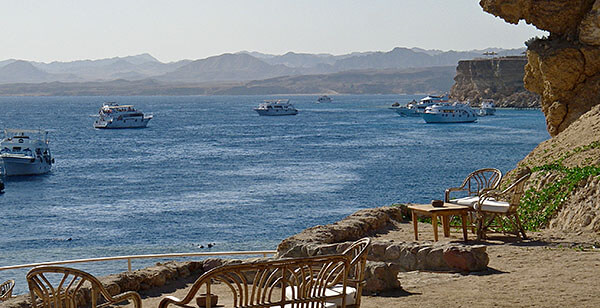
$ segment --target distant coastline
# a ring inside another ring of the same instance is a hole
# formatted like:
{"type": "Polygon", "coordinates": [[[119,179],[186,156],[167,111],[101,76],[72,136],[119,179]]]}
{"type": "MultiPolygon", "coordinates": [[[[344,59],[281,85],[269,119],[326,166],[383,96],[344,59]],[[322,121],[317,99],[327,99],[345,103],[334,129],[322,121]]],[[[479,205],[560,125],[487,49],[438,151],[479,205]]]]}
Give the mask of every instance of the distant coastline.
{"type": "Polygon", "coordinates": [[[261,80],[242,82],[171,83],[150,79],[131,81],[122,79],[102,82],[56,82],[0,84],[0,96],[133,96],[137,95],[158,96],[215,95],[296,95],[319,94],[400,94],[443,93],[448,91],[452,85],[456,67],[450,66],[441,67],[376,70],[361,70],[319,75],[285,76],[261,80]]]}

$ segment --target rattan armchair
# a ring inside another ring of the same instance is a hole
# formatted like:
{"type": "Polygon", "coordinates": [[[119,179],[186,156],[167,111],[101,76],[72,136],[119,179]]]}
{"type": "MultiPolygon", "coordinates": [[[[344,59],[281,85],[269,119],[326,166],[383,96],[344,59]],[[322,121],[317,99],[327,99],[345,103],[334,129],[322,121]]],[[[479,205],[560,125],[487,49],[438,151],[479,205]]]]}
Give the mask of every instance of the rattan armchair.
{"type": "Polygon", "coordinates": [[[453,187],[445,190],[445,202],[469,206],[473,208],[479,198],[480,193],[485,189],[496,189],[498,186],[502,178],[502,174],[500,170],[493,168],[484,168],[471,172],[465,179],[460,187],[453,187]],[[455,199],[451,199],[451,192],[462,192],[468,196],[455,199]]]}
{"type": "Polygon", "coordinates": [[[0,301],[5,301],[9,299],[12,295],[12,291],[16,282],[13,280],[8,280],[0,284],[0,301]]]}
{"type": "Polygon", "coordinates": [[[528,171],[519,178],[505,190],[501,191],[494,189],[487,189],[482,192],[475,208],[477,215],[477,240],[485,239],[487,231],[493,229],[505,233],[514,233],[517,237],[526,239],[527,238],[517,212],[521,198],[524,193],[524,185],[532,174],[528,171]],[[505,220],[513,230],[508,232],[504,225],[505,220]]]}
{"type": "Polygon", "coordinates": [[[126,292],[113,296],[107,291],[99,280],[92,275],[83,271],[71,268],[52,266],[42,266],[34,268],[27,273],[27,280],[31,296],[31,306],[34,308],[40,306],[44,308],[73,308],[85,306],[96,307],[104,307],[109,306],[130,300],[136,308],[141,308],[141,299],[138,293],[131,291],[126,292]]]}
{"type": "Polygon", "coordinates": [[[352,289],[355,289],[355,294],[352,298],[348,298],[346,304],[349,306],[360,307],[361,297],[362,290],[365,284],[365,274],[366,264],[371,242],[370,238],[362,238],[351,244],[342,254],[350,258],[350,266],[347,283],[348,287],[347,293],[352,295],[352,289]]]}

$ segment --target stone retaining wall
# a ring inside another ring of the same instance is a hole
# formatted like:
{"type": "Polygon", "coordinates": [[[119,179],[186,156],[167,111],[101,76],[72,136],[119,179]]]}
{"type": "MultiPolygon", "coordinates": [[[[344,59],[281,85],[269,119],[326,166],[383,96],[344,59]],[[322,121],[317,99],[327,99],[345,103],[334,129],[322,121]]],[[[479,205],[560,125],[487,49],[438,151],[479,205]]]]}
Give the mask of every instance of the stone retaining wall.
{"type": "MultiPolygon", "coordinates": [[[[365,294],[372,294],[399,288],[401,283],[396,279],[398,272],[418,270],[433,271],[466,272],[486,270],[489,259],[484,245],[468,245],[457,243],[428,243],[406,242],[380,241],[374,240],[368,257],[366,277],[365,294]]],[[[354,241],[367,236],[373,236],[395,227],[394,222],[401,222],[409,215],[405,206],[395,206],[361,210],[333,224],[313,227],[286,239],[278,245],[278,257],[301,257],[336,253],[340,253],[354,241]]]]}

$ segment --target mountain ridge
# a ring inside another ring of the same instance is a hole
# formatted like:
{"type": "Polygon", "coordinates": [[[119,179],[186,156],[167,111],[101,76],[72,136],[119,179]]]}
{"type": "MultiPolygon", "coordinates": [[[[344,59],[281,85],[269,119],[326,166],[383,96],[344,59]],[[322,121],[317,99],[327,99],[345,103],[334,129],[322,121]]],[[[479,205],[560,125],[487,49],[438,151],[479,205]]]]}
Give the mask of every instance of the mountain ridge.
{"type": "MultiPolygon", "coordinates": [[[[48,75],[41,79],[42,73],[23,67],[23,71],[14,71],[10,74],[0,72],[0,83],[39,82],[106,81],[122,78],[132,81],[152,78],[166,82],[214,82],[245,81],[265,79],[274,77],[334,73],[359,69],[399,69],[413,67],[423,67],[456,65],[459,59],[470,59],[482,55],[484,51],[451,51],[412,49],[397,47],[390,51],[384,52],[357,52],[343,55],[319,54],[288,52],[282,55],[275,55],[245,51],[234,53],[228,53],[197,60],[186,60],[164,63],[147,53],[131,56],[110,58],[95,60],[79,60],[67,62],[55,61],[48,63],[11,59],[0,61],[0,69],[17,61],[25,61],[48,75]],[[17,79],[11,77],[17,75],[21,77],[17,79]]],[[[519,54],[525,49],[504,49],[490,48],[486,49],[506,53],[519,54]]]]}

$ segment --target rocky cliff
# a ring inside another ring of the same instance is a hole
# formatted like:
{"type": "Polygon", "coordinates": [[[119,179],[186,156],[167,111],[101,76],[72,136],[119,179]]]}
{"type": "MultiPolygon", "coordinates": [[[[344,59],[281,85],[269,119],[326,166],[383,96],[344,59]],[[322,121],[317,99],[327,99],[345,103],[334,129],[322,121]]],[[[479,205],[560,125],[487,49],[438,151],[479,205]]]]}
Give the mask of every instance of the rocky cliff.
{"type": "Polygon", "coordinates": [[[480,5],[485,11],[501,18],[510,23],[515,24],[522,20],[550,33],[547,38],[536,38],[527,42],[528,48],[527,54],[528,62],[525,68],[525,88],[542,96],[541,106],[546,118],[547,128],[551,136],[555,136],[566,128],[595,105],[600,103],[599,91],[600,83],[600,0],[546,0],[542,1],[530,0],[481,0],[480,5]]]}
{"type": "Polygon", "coordinates": [[[519,168],[528,166],[534,173],[528,184],[529,189],[521,201],[519,213],[529,228],[548,227],[562,231],[588,231],[600,237],[600,130],[600,0],[481,0],[480,5],[485,11],[514,24],[522,20],[550,33],[547,38],[533,38],[526,43],[528,47],[524,80],[525,88],[541,95],[541,106],[546,118],[547,130],[553,138],[540,144],[519,164],[519,168]]]}
{"type": "Polygon", "coordinates": [[[539,107],[540,98],[537,94],[527,91],[524,86],[523,80],[525,72],[524,68],[527,63],[527,58],[515,56],[513,57],[507,57],[482,59],[466,60],[459,61],[456,70],[455,82],[451,89],[450,96],[460,101],[469,101],[472,103],[478,103],[483,99],[493,99],[496,105],[502,107],[539,107]]]}

